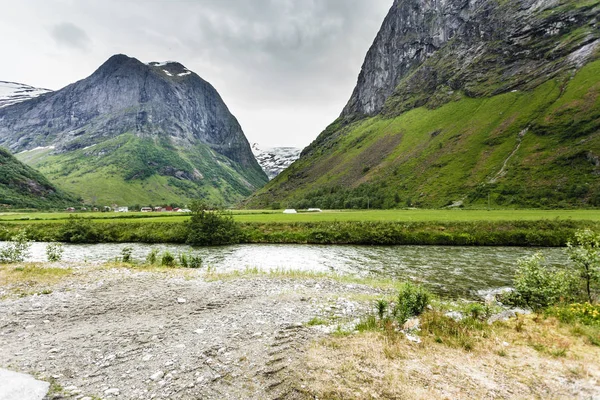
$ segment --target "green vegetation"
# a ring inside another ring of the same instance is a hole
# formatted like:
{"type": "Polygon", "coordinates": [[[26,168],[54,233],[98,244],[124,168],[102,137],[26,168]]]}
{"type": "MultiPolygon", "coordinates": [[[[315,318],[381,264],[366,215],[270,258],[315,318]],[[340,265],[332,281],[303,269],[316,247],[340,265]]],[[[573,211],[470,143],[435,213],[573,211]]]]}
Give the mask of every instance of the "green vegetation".
{"type": "MultiPolygon", "coordinates": [[[[410,318],[419,316],[424,312],[429,303],[432,296],[425,288],[409,283],[407,283],[400,288],[393,314],[396,318],[399,324],[402,325],[410,318]]],[[[378,302],[378,313],[381,314],[381,309],[380,311],[381,304],[378,302]]]]}
{"type": "Polygon", "coordinates": [[[53,242],[54,243],[50,243],[46,246],[46,250],[47,260],[50,262],[56,262],[61,261],[64,252],[64,248],[62,244],[61,243],[53,242]]]}
{"type": "Polygon", "coordinates": [[[40,210],[58,208],[62,208],[79,203],[76,198],[58,189],[46,179],[43,175],[32,168],[25,165],[12,156],[7,150],[0,148],[0,207],[17,209],[28,208],[34,208],[40,210]]]}
{"type": "MultiPolygon", "coordinates": [[[[448,221],[431,221],[416,214],[421,221],[346,221],[296,222],[278,223],[240,222],[233,224],[235,243],[319,244],[400,245],[524,246],[566,246],[577,230],[587,229],[600,230],[600,221],[570,219],[536,220],[505,220],[499,217],[496,221],[471,220],[468,216],[461,221],[453,218],[461,213],[446,212],[451,215],[448,221]]],[[[63,220],[16,221],[0,223],[0,240],[8,240],[26,226],[30,239],[37,241],[59,241],[75,243],[186,243],[190,237],[190,229],[184,218],[166,219],[173,222],[158,222],[154,219],[140,220],[136,219],[108,220],[102,219],[94,220],[74,216],[63,220]]],[[[269,218],[271,215],[243,216],[234,216],[234,221],[245,218],[254,219],[269,218]]],[[[368,218],[368,214],[359,214],[357,218],[368,218]]],[[[226,216],[228,227],[231,223],[230,216],[226,216]]]]}
{"type": "Polygon", "coordinates": [[[193,214],[186,226],[188,233],[186,242],[191,245],[198,246],[214,246],[240,243],[242,240],[242,233],[239,224],[235,222],[232,216],[228,213],[221,210],[208,210],[206,205],[202,203],[194,203],[192,207],[193,214]]]}
{"type": "Polygon", "coordinates": [[[600,65],[600,60],[585,65],[572,79],[560,76],[527,90],[510,92],[486,97],[472,98],[462,95],[457,99],[434,108],[418,107],[393,117],[376,116],[347,124],[338,121],[326,130],[304,153],[302,158],[247,201],[249,208],[268,208],[274,203],[296,208],[320,207],[324,209],[347,208],[375,208],[386,209],[412,207],[440,208],[452,205],[473,208],[493,207],[498,208],[575,208],[600,206],[600,181],[598,177],[600,149],[600,65]]]}
{"type": "Polygon", "coordinates": [[[0,249],[0,263],[14,263],[23,262],[28,255],[30,250],[31,244],[30,240],[29,240],[25,231],[20,231],[10,238],[10,241],[1,248],[0,249]]]}
{"type": "Polygon", "coordinates": [[[242,168],[227,158],[217,153],[204,144],[188,148],[176,148],[166,140],[141,138],[128,132],[119,136],[90,147],[82,145],[80,149],[67,153],[55,155],[44,149],[30,151],[17,155],[21,160],[37,168],[54,183],[65,189],[76,193],[84,199],[85,204],[100,206],[140,204],[164,204],[186,202],[195,199],[202,199],[217,204],[234,204],[250,194],[253,188],[258,188],[266,183],[266,177],[259,171],[242,168]]]}

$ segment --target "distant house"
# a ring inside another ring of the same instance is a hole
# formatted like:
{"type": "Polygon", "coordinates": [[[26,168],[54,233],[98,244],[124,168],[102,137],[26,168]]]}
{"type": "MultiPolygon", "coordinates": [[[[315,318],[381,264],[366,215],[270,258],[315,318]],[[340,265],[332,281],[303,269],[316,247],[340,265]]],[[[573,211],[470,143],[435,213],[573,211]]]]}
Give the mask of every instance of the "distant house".
{"type": "Polygon", "coordinates": [[[319,213],[323,211],[319,208],[310,208],[306,211],[311,212],[315,212],[319,213]]]}
{"type": "Polygon", "coordinates": [[[173,212],[173,207],[168,206],[164,208],[166,212],[173,212]]]}
{"type": "Polygon", "coordinates": [[[109,206],[104,206],[103,208],[104,212],[108,212],[112,211],[112,208],[109,206]]]}
{"type": "Polygon", "coordinates": [[[70,207],[65,210],[68,212],[74,212],[77,210],[73,207],[70,207]]]}
{"type": "Polygon", "coordinates": [[[153,212],[153,209],[150,207],[142,207],[141,210],[141,212],[153,212]]]}
{"type": "Polygon", "coordinates": [[[116,212],[121,213],[128,213],[129,211],[128,207],[118,207],[118,210],[117,208],[116,212]]]}
{"type": "Polygon", "coordinates": [[[192,211],[188,209],[179,209],[175,212],[182,213],[191,213],[192,211]]]}
{"type": "Polygon", "coordinates": [[[87,208],[86,207],[82,207],[81,210],[82,211],[87,211],[87,208]]]}
{"type": "Polygon", "coordinates": [[[154,211],[157,212],[162,212],[165,210],[162,207],[158,206],[159,207],[154,207],[154,211]]]}
{"type": "Polygon", "coordinates": [[[298,212],[294,209],[287,209],[282,213],[287,214],[297,214],[298,212]]]}

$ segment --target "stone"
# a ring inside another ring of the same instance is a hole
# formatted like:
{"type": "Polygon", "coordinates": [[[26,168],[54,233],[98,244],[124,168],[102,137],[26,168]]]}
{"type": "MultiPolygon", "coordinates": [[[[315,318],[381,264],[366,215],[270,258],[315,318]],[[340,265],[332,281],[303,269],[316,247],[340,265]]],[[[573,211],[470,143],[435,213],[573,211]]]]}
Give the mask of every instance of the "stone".
{"type": "Polygon", "coordinates": [[[113,396],[117,396],[120,394],[120,390],[117,388],[111,388],[104,391],[104,394],[108,396],[112,395],[113,396]]]}
{"type": "Polygon", "coordinates": [[[188,301],[186,299],[182,298],[178,298],[177,302],[180,304],[184,304],[188,301]]]}
{"type": "Polygon", "coordinates": [[[0,400],[40,400],[44,399],[49,390],[50,384],[47,382],[40,381],[29,375],[14,372],[2,369],[0,369],[0,400]]]}
{"type": "Polygon", "coordinates": [[[446,312],[445,316],[452,319],[457,322],[458,322],[462,321],[465,317],[466,316],[462,313],[457,311],[446,312]]]}
{"type": "Polygon", "coordinates": [[[491,325],[496,322],[501,321],[507,321],[513,318],[516,318],[518,314],[523,315],[530,315],[532,311],[518,308],[513,308],[515,309],[506,310],[500,313],[491,316],[487,321],[489,325],[491,325]]]}
{"type": "Polygon", "coordinates": [[[162,379],[165,375],[166,374],[162,371],[159,371],[152,375],[150,379],[153,381],[157,381],[162,379]]]}
{"type": "Polygon", "coordinates": [[[414,331],[419,330],[420,326],[420,322],[419,318],[415,317],[408,320],[403,324],[403,330],[408,331],[414,331]]]}

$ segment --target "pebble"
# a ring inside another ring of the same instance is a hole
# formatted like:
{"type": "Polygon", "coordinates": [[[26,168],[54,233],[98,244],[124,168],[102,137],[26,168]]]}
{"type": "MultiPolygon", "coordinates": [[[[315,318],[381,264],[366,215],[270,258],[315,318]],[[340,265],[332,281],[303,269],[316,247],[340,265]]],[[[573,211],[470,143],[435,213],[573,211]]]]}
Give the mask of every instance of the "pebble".
{"type": "Polygon", "coordinates": [[[182,298],[178,298],[177,302],[180,304],[184,304],[188,301],[186,299],[182,298]]]}
{"type": "Polygon", "coordinates": [[[117,388],[112,388],[104,391],[104,394],[107,395],[111,395],[118,396],[120,394],[120,390],[117,388]]]}
{"type": "Polygon", "coordinates": [[[159,371],[152,375],[150,379],[153,381],[157,381],[163,378],[165,374],[164,373],[163,371],[159,371]]]}

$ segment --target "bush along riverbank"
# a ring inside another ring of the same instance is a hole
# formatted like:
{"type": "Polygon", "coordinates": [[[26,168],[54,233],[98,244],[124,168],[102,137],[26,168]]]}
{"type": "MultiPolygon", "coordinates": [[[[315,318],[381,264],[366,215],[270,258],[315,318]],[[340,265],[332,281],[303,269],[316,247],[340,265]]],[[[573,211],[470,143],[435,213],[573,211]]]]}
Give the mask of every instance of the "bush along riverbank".
{"type": "Polygon", "coordinates": [[[217,245],[238,243],[358,245],[438,245],[461,246],[529,246],[552,247],[565,246],[577,230],[585,229],[600,230],[600,223],[591,221],[557,220],[521,221],[426,222],[322,222],[300,223],[236,223],[226,214],[219,214],[216,219],[212,214],[198,217],[197,222],[154,222],[100,222],[79,218],[71,218],[63,223],[0,223],[0,240],[7,240],[24,230],[30,239],[36,241],[57,241],[71,243],[164,243],[203,245],[217,245]],[[212,236],[219,240],[211,241],[212,236]]]}

